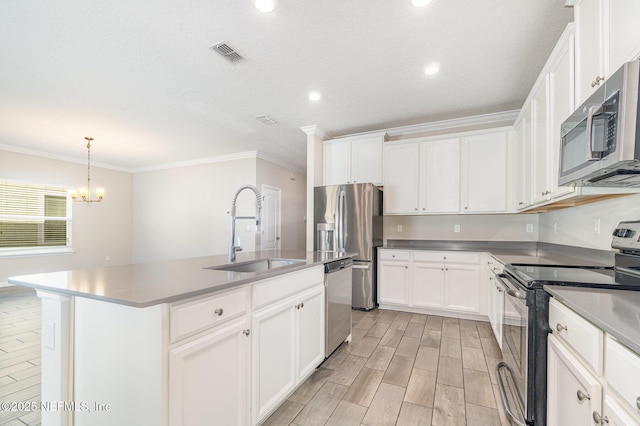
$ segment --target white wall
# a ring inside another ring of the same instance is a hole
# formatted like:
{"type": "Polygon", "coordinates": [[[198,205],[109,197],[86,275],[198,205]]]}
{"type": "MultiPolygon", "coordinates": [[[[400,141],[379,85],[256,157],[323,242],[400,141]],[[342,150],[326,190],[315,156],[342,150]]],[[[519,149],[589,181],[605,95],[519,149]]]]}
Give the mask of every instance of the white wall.
{"type": "Polygon", "coordinates": [[[540,241],[545,242],[605,250],[611,250],[611,234],[620,220],[640,220],[640,195],[631,195],[629,196],[544,213],[540,215],[540,241]],[[598,218],[600,222],[600,234],[595,233],[595,222],[598,218]],[[556,224],[556,232],[554,232],[554,224],[556,224]]]}
{"type": "MultiPolygon", "coordinates": [[[[256,157],[136,173],[134,176],[133,185],[135,196],[133,200],[133,262],[142,262],[220,254],[227,253],[230,242],[230,219],[227,212],[230,208],[235,191],[244,184],[256,185],[256,157]]],[[[248,221],[237,221],[237,235],[245,251],[253,251],[255,246],[255,224],[248,221]],[[247,225],[251,228],[248,232],[247,225]]],[[[255,197],[251,191],[243,191],[238,200],[237,215],[253,215],[255,210],[255,197]]]]}
{"type": "MultiPolygon", "coordinates": [[[[124,264],[131,263],[131,224],[132,175],[129,173],[91,166],[92,187],[105,187],[105,199],[100,203],[73,203],[72,220],[72,245],[75,253],[58,255],[0,258],[0,283],[5,282],[9,276],[78,268],[124,264]],[[110,261],[106,262],[106,256],[110,256],[110,261]]],[[[36,156],[0,150],[0,179],[37,183],[51,184],[75,188],[86,185],[87,164],[79,164],[36,156]]]]}
{"type": "Polygon", "coordinates": [[[509,215],[447,215],[413,216],[384,216],[384,239],[385,245],[388,239],[438,240],[489,241],[538,241],[538,214],[511,214],[509,215]],[[533,224],[533,233],[526,232],[526,224],[533,224]],[[454,229],[455,224],[460,224],[460,232],[455,234],[454,229]],[[402,225],[402,232],[398,232],[397,225],[402,225]]]}
{"type": "Polygon", "coordinates": [[[256,167],[257,171],[257,186],[259,190],[263,184],[281,189],[281,249],[286,250],[305,250],[306,242],[305,216],[306,214],[306,176],[286,168],[258,158],[256,167]]]}

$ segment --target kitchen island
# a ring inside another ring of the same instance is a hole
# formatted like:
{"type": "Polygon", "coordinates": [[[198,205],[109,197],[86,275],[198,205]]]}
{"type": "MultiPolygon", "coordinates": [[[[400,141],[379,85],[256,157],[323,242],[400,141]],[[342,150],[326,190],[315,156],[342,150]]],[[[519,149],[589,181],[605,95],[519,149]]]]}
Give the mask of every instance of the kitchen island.
{"type": "Polygon", "coordinates": [[[205,424],[204,419],[215,418],[223,424],[257,424],[269,415],[324,360],[324,302],[323,263],[352,256],[348,254],[276,251],[239,253],[235,265],[249,265],[260,259],[286,259],[277,267],[247,272],[214,269],[228,264],[227,256],[212,256],[171,261],[29,275],[9,278],[9,283],[35,288],[42,302],[42,401],[63,401],[62,408],[42,411],[42,424],[52,425],[109,425],[117,424],[160,425],[205,424]]]}

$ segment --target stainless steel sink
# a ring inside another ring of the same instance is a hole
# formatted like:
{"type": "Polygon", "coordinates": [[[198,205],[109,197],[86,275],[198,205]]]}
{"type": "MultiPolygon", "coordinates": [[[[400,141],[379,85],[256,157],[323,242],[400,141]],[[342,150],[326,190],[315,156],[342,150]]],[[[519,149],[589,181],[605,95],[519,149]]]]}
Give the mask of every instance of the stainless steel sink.
{"type": "Polygon", "coordinates": [[[238,263],[227,264],[218,266],[208,267],[204,269],[221,270],[235,272],[257,272],[279,268],[288,268],[300,265],[306,263],[306,260],[296,259],[274,258],[268,258],[266,259],[261,259],[238,263]]]}

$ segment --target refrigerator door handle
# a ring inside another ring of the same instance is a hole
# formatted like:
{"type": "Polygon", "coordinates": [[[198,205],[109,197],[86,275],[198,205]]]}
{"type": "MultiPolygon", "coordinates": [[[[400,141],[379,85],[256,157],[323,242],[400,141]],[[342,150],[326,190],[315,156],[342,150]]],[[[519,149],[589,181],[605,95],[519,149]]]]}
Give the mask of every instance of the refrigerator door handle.
{"type": "Polygon", "coordinates": [[[364,264],[360,264],[354,263],[352,266],[353,269],[360,269],[369,270],[371,267],[371,263],[368,262],[364,264]]]}
{"type": "Polygon", "coordinates": [[[338,233],[338,243],[337,252],[344,252],[345,250],[344,230],[345,222],[345,190],[340,190],[338,194],[338,226],[339,224],[338,233]]]}

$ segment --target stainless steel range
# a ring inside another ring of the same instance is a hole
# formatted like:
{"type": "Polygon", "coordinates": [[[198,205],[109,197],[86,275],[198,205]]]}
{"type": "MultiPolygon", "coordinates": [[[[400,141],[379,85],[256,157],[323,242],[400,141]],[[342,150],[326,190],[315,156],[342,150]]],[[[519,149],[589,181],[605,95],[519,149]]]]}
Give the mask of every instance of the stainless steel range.
{"type": "Polygon", "coordinates": [[[615,256],[615,264],[610,266],[595,266],[586,261],[584,265],[552,265],[508,264],[500,277],[505,293],[505,307],[502,349],[504,358],[496,367],[500,391],[505,408],[512,421],[518,425],[546,425],[547,349],[547,336],[550,331],[548,322],[549,296],[542,288],[546,285],[611,288],[640,291],[640,221],[626,221],[619,224],[613,234],[612,247],[620,250],[615,256]]]}

